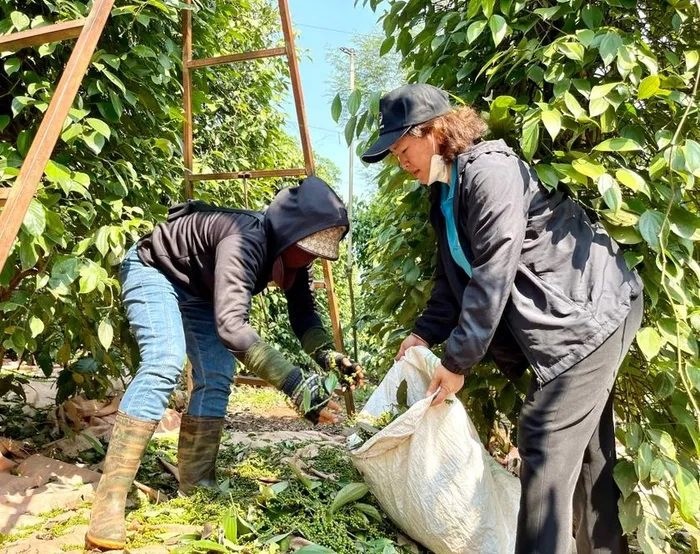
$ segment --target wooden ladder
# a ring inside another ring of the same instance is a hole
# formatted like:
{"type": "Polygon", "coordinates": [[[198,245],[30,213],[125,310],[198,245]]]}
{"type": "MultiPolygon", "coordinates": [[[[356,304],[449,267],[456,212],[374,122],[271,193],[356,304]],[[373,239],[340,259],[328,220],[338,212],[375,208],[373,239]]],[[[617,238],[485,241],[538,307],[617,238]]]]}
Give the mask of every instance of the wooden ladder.
{"type": "Polygon", "coordinates": [[[62,129],[64,122],[73,103],[112,8],[114,0],[95,0],[87,18],[68,21],[20,32],[0,36],[0,51],[13,51],[28,47],[33,47],[48,43],[77,38],[74,48],[32,143],[21,167],[19,174],[11,187],[0,188],[0,272],[4,267],[27,211],[35,194],[62,129]]]}
{"type": "MultiPolygon", "coordinates": [[[[184,100],[184,160],[185,170],[184,181],[186,198],[194,198],[194,183],[207,180],[249,179],[276,177],[293,177],[314,175],[315,168],[306,118],[290,13],[287,0],[278,0],[284,43],[284,47],[279,47],[224,55],[201,59],[192,59],[192,9],[183,10],[183,78],[184,100]],[[193,145],[192,72],[196,69],[277,56],[286,56],[291,82],[304,160],[304,168],[266,169],[216,173],[193,173],[193,145]]],[[[344,352],[342,331],[330,262],[323,258],[322,263],[324,280],[314,282],[314,288],[325,288],[328,302],[335,347],[340,352],[344,352]]],[[[264,380],[254,377],[241,376],[236,378],[236,383],[263,386],[268,385],[264,380]]],[[[352,391],[348,389],[345,393],[345,401],[348,414],[354,413],[355,407],[352,391]]],[[[188,5],[193,0],[185,0],[188,5]]]]}

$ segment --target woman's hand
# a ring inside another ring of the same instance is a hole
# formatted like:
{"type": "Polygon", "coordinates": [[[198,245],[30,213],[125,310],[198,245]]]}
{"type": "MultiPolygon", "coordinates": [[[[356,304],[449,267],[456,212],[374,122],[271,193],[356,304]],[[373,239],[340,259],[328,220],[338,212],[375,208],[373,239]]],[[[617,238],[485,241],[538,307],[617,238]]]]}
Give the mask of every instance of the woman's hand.
{"type": "Polygon", "coordinates": [[[430,405],[434,406],[441,404],[449,395],[457,392],[463,387],[465,379],[464,375],[456,374],[448,370],[440,363],[436,367],[435,372],[428,389],[426,397],[429,397],[439,389],[438,393],[430,405]]]}
{"type": "Polygon", "coordinates": [[[428,343],[418,336],[412,333],[403,340],[401,344],[398,352],[394,360],[397,361],[404,356],[406,350],[411,347],[416,346],[420,346],[429,347],[428,343]]]}

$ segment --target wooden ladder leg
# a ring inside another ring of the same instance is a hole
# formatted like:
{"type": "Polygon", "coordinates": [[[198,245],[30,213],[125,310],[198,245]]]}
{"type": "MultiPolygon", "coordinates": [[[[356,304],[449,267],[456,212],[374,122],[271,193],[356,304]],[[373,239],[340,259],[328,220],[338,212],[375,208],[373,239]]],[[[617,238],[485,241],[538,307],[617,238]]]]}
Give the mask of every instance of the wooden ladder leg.
{"type": "Polygon", "coordinates": [[[0,213],[0,272],[6,262],[13,244],[32,200],[35,195],[44,171],[60,134],[63,124],[78,91],[106,22],[111,11],[114,0],[95,0],[90,14],[86,20],[35,137],[26,156],[16,180],[7,195],[5,206],[0,213]]]}

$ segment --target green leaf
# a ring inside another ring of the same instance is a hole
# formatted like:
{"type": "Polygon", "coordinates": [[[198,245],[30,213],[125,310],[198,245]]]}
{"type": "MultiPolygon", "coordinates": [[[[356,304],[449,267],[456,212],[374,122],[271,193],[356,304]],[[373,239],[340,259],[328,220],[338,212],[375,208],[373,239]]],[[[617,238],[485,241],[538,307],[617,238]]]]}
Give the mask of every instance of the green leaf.
{"type": "Polygon", "coordinates": [[[46,226],[46,216],[44,207],[37,199],[32,199],[23,221],[22,228],[33,237],[38,237],[42,235],[46,226]]]}
{"type": "Polygon", "coordinates": [[[350,94],[348,101],[348,109],[351,115],[356,115],[361,103],[361,92],[358,88],[350,94]]]}
{"type": "Polygon", "coordinates": [[[687,171],[696,177],[700,177],[700,144],[692,139],[687,139],[682,149],[684,154],[686,169],[687,171]]]}
{"type": "Polygon", "coordinates": [[[11,105],[11,109],[13,117],[17,117],[18,114],[22,112],[25,107],[36,104],[36,100],[34,98],[25,96],[15,96],[12,100],[11,105]]]}
{"type": "Polygon", "coordinates": [[[540,181],[550,187],[555,187],[558,185],[559,179],[558,173],[549,165],[545,164],[538,164],[534,167],[540,181]]]}
{"type": "Polygon", "coordinates": [[[509,30],[509,28],[505,20],[502,16],[495,14],[490,17],[488,22],[491,32],[493,41],[495,46],[498,46],[503,39],[506,35],[509,30]]]}
{"type": "Polygon", "coordinates": [[[689,380],[691,384],[696,390],[700,390],[700,367],[689,364],[686,367],[686,371],[689,380]]]}
{"type": "Polygon", "coordinates": [[[105,142],[104,136],[96,132],[91,133],[82,135],[82,139],[85,143],[95,154],[99,154],[104,146],[105,142]]]}
{"type": "Polygon", "coordinates": [[[357,121],[357,116],[351,116],[347,122],[345,128],[345,137],[347,145],[351,145],[354,140],[355,128],[357,121]]]}
{"type": "Polygon", "coordinates": [[[663,214],[655,210],[648,210],[642,214],[639,221],[639,231],[646,242],[656,251],[658,251],[660,244],[660,239],[661,229],[664,218],[663,214]]]}
{"type": "Polygon", "coordinates": [[[653,460],[653,455],[651,446],[648,442],[644,442],[640,445],[635,462],[635,466],[637,475],[640,481],[644,480],[648,477],[653,460]]]}
{"type": "Polygon", "coordinates": [[[222,521],[222,525],[224,533],[225,538],[230,541],[234,544],[238,544],[238,525],[237,527],[238,519],[237,513],[234,509],[230,508],[225,515],[222,521]]]}
{"type": "Polygon", "coordinates": [[[566,42],[558,45],[559,51],[566,56],[566,57],[575,61],[583,61],[585,50],[581,44],[577,42],[566,42]]]}
{"type": "Polygon", "coordinates": [[[571,114],[577,121],[581,118],[587,117],[585,110],[581,106],[577,99],[567,90],[564,94],[564,101],[567,108],[571,114]]]}
{"type": "Polygon", "coordinates": [[[648,185],[642,176],[631,170],[624,168],[622,168],[616,171],[615,176],[619,182],[635,192],[640,192],[644,194],[649,198],[651,198],[651,192],[648,185]]]}
{"type": "Polygon", "coordinates": [[[636,341],[642,353],[647,360],[651,360],[658,355],[661,348],[665,342],[655,328],[651,327],[643,327],[636,333],[636,341]]]}
{"type": "Polygon", "coordinates": [[[66,293],[67,291],[67,287],[73,283],[79,274],[79,261],[73,257],[64,257],[54,263],[51,272],[51,277],[49,283],[49,287],[53,290],[66,293]]]}
{"type": "Polygon", "coordinates": [[[62,140],[67,143],[84,133],[84,129],[82,125],[78,123],[70,125],[61,135],[62,140]]]}
{"type": "Polygon", "coordinates": [[[106,256],[109,251],[109,242],[110,226],[101,226],[98,230],[95,236],[95,245],[98,250],[103,257],[106,256]]]}
{"type": "Polygon", "coordinates": [[[602,22],[603,18],[603,14],[600,8],[596,6],[590,5],[585,5],[581,11],[581,16],[584,22],[589,29],[596,31],[598,30],[602,22]]]}
{"type": "Polygon", "coordinates": [[[606,112],[609,106],[608,101],[604,98],[597,98],[589,100],[589,113],[590,117],[596,117],[606,112]]]}
{"type": "Polygon", "coordinates": [[[634,140],[626,138],[615,138],[611,139],[608,139],[598,144],[594,148],[594,150],[601,151],[606,151],[621,152],[642,150],[642,147],[634,140]]]}
{"type": "Polygon", "coordinates": [[[538,110],[530,110],[526,115],[523,122],[523,126],[522,135],[520,140],[520,144],[523,154],[527,161],[531,161],[533,158],[539,144],[539,125],[540,115],[538,110]]]}
{"type": "Polygon", "coordinates": [[[680,499],[680,511],[686,521],[695,524],[697,521],[697,517],[700,512],[700,488],[698,481],[690,471],[684,467],[679,465],[678,470],[675,475],[675,481],[680,499]]]}
{"type": "Polygon", "coordinates": [[[638,99],[644,99],[652,97],[659,90],[660,86],[660,79],[658,75],[650,75],[642,80],[639,85],[637,95],[638,99]]]}
{"type": "Polygon", "coordinates": [[[634,532],[643,519],[643,512],[641,503],[638,494],[634,493],[625,499],[620,499],[618,502],[618,508],[620,521],[624,534],[630,534],[634,532]]]}
{"type": "Polygon", "coordinates": [[[94,118],[87,118],[86,123],[99,134],[105,138],[105,139],[109,139],[111,131],[108,125],[104,122],[98,119],[94,118]]]}
{"type": "Polygon", "coordinates": [[[680,319],[670,318],[662,318],[658,320],[658,327],[661,334],[666,340],[671,345],[675,348],[679,348],[683,351],[693,356],[697,356],[698,352],[697,341],[693,332],[686,322],[680,319]]]}
{"type": "Polygon", "coordinates": [[[584,158],[579,158],[574,160],[573,160],[571,164],[574,169],[580,173],[594,180],[597,180],[606,173],[604,165],[592,162],[588,159],[584,158]]]}
{"type": "Polygon", "coordinates": [[[676,235],[682,238],[693,241],[700,241],[700,217],[680,207],[672,208],[670,215],[670,230],[676,235]]]}
{"type": "Polygon", "coordinates": [[[541,119],[544,125],[553,141],[557,136],[561,129],[561,114],[557,109],[553,108],[547,110],[543,110],[541,114],[541,119]]]}
{"type": "Polygon", "coordinates": [[[18,72],[21,66],[21,61],[15,57],[11,57],[6,60],[4,64],[4,69],[8,76],[18,72]]]}
{"type": "Polygon", "coordinates": [[[670,434],[665,431],[661,431],[657,429],[651,429],[647,431],[653,443],[657,445],[665,456],[673,460],[676,460],[676,449],[670,434]]]}
{"type": "Polygon", "coordinates": [[[397,406],[401,409],[408,409],[408,385],[406,380],[404,378],[397,389],[396,398],[397,406]]]}
{"type": "Polygon", "coordinates": [[[109,349],[112,343],[114,334],[114,330],[112,324],[110,320],[106,318],[100,321],[98,328],[98,338],[101,344],[105,350],[109,349]]]}
{"type": "Polygon", "coordinates": [[[605,66],[613,62],[617,55],[619,47],[623,44],[621,38],[616,32],[610,31],[605,34],[599,45],[599,52],[605,66]]]}
{"type": "Polygon", "coordinates": [[[43,321],[39,318],[35,316],[32,316],[29,321],[29,326],[32,339],[35,338],[43,332],[45,327],[43,321]]]}
{"type": "Polygon", "coordinates": [[[28,16],[21,12],[17,11],[10,12],[10,19],[14,28],[18,31],[22,31],[26,29],[30,26],[30,20],[28,16]]]}
{"type": "Polygon", "coordinates": [[[622,497],[626,499],[634,490],[637,484],[637,476],[635,470],[634,465],[626,460],[621,460],[615,465],[614,472],[614,478],[622,494],[622,497]]]}
{"type": "Polygon", "coordinates": [[[622,196],[621,191],[617,182],[611,175],[605,173],[598,178],[597,183],[598,189],[607,206],[615,213],[619,210],[622,203],[622,196]]]}
{"type": "Polygon", "coordinates": [[[342,507],[350,503],[358,500],[365,496],[370,491],[365,483],[355,482],[354,483],[350,483],[342,488],[335,496],[333,501],[329,509],[329,513],[332,514],[342,507]]]}
{"type": "Polygon", "coordinates": [[[371,518],[377,522],[382,522],[383,518],[379,510],[373,506],[368,504],[356,502],[353,507],[371,518]]]}
{"type": "Polygon", "coordinates": [[[482,0],[480,1],[483,13],[486,18],[490,18],[494,12],[495,0],[482,0]]]}
{"type": "Polygon", "coordinates": [[[7,126],[11,120],[9,116],[2,114],[4,115],[0,115],[0,132],[2,132],[7,126]]]}
{"type": "Polygon", "coordinates": [[[389,52],[392,48],[394,44],[395,39],[394,36],[388,36],[382,43],[380,47],[379,54],[380,57],[389,52]]]}
{"type": "Polygon", "coordinates": [[[470,44],[474,42],[481,34],[485,28],[487,24],[487,20],[479,20],[470,24],[467,30],[467,42],[470,44]]]}
{"type": "Polygon", "coordinates": [[[331,114],[333,119],[336,123],[339,121],[342,110],[342,104],[339,92],[334,98],[331,105],[331,114]]]}

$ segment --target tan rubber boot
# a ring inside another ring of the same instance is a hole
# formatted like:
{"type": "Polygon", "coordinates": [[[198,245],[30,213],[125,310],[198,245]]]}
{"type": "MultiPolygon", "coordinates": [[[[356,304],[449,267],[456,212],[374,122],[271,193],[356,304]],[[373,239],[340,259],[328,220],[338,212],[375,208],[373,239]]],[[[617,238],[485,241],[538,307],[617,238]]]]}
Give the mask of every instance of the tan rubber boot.
{"type": "Polygon", "coordinates": [[[178,460],[179,484],[179,493],[186,495],[197,487],[201,487],[213,489],[217,488],[215,465],[225,418],[203,417],[184,415],[181,421],[177,454],[178,460]]]}
{"type": "Polygon", "coordinates": [[[112,433],[103,467],[103,473],[97,488],[92,508],[89,527],[85,537],[86,549],[114,550],[124,549],[126,540],[125,513],[126,497],[132,485],[145,450],[158,422],[152,422],[136,419],[119,412],[112,433]]]}

